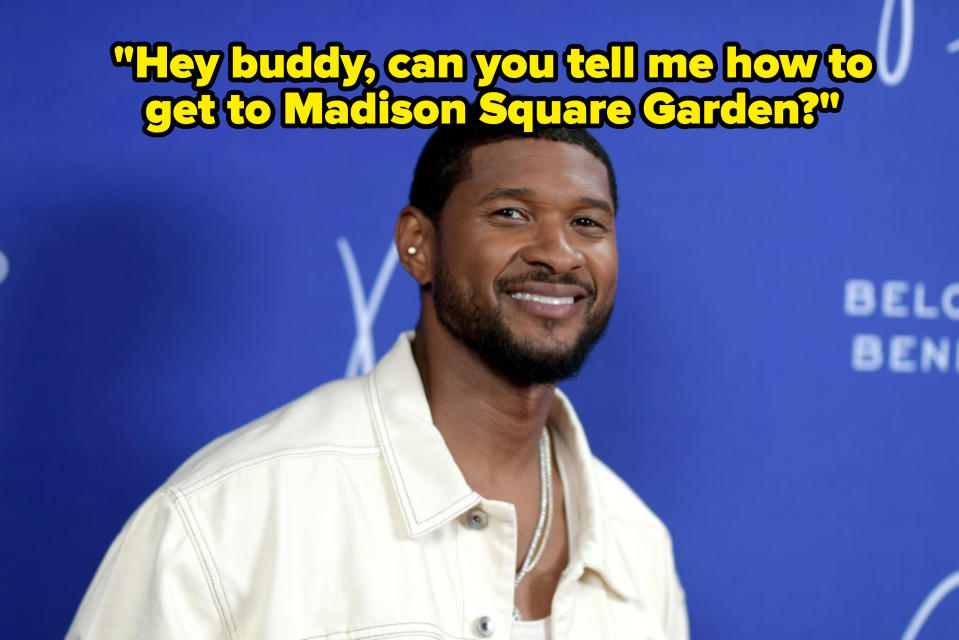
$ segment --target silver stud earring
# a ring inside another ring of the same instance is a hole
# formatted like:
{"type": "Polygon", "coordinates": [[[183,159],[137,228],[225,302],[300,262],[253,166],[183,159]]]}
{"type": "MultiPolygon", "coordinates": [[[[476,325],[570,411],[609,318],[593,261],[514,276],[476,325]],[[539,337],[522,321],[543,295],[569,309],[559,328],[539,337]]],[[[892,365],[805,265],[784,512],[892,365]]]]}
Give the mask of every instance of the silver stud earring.
{"type": "Polygon", "coordinates": [[[417,249],[415,246],[411,246],[407,248],[407,251],[408,255],[412,256],[416,254],[417,253],[417,249]]]}

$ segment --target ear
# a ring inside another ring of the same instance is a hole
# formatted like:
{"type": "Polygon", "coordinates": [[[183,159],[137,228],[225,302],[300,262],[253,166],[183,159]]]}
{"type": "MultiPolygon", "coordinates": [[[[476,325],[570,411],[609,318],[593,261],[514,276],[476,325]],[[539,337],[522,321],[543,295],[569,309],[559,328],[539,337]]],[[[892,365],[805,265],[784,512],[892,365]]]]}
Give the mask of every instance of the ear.
{"type": "Polygon", "coordinates": [[[432,280],[435,240],[435,229],[432,222],[428,216],[418,208],[408,205],[402,209],[399,215],[394,232],[396,247],[400,261],[407,272],[411,274],[421,287],[430,284],[432,280]],[[416,249],[411,253],[410,248],[416,249]]]}

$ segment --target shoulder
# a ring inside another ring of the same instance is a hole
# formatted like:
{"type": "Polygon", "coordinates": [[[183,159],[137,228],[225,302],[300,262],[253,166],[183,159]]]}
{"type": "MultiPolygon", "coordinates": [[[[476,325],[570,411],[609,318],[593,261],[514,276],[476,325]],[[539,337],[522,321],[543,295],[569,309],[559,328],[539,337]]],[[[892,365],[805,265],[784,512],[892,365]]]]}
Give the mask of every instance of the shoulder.
{"type": "Polygon", "coordinates": [[[667,528],[658,517],[623,479],[598,458],[593,455],[592,462],[593,470],[599,490],[599,496],[603,503],[608,517],[615,522],[623,526],[648,527],[668,536],[667,528]]]}
{"type": "Polygon", "coordinates": [[[252,468],[279,463],[289,459],[333,454],[350,455],[371,455],[379,451],[372,427],[366,389],[366,377],[356,377],[329,382],[253,421],[212,441],[194,454],[179,467],[163,486],[177,492],[191,490],[252,468]]]}
{"type": "Polygon", "coordinates": [[[671,535],[663,522],[615,472],[594,456],[593,465],[599,495],[609,528],[608,544],[615,549],[614,555],[640,593],[650,601],[663,623],[667,639],[688,640],[688,626],[684,591],[677,576],[671,535]]]}
{"type": "Polygon", "coordinates": [[[666,525],[633,490],[630,486],[605,464],[594,456],[593,465],[599,496],[611,539],[610,543],[616,546],[627,565],[647,572],[654,568],[665,576],[671,572],[674,563],[672,539],[666,525]]]}

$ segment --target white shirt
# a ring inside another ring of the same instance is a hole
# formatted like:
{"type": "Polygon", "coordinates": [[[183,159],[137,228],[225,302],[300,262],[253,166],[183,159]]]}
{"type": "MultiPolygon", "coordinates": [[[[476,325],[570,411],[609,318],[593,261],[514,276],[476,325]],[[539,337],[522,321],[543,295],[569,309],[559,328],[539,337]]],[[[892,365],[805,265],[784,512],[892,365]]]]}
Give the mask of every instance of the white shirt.
{"type": "MultiPolygon", "coordinates": [[[[514,505],[481,497],[468,486],[433,422],[410,346],[411,334],[405,334],[369,375],[328,383],[247,426],[219,438],[194,455],[132,515],[106,554],[66,637],[114,639],[353,640],[379,638],[427,639],[511,638],[517,531],[514,505]],[[481,529],[468,526],[464,514],[478,508],[488,516],[481,529]]],[[[570,557],[553,599],[547,630],[553,639],[685,640],[688,636],[684,598],[674,568],[671,544],[666,528],[616,475],[591,455],[580,423],[566,397],[557,390],[549,420],[569,513],[570,557]]]]}
{"type": "Polygon", "coordinates": [[[511,636],[511,640],[550,640],[549,631],[549,617],[543,619],[532,621],[515,621],[512,623],[511,636]]]}

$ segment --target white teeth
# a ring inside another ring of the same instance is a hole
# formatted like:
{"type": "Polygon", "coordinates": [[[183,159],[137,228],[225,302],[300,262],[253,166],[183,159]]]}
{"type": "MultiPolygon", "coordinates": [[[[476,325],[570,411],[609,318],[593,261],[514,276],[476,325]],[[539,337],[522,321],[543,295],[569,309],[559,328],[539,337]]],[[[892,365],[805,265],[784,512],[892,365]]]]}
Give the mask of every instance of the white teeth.
{"type": "Polygon", "coordinates": [[[574,303],[574,297],[561,297],[563,298],[545,296],[523,292],[515,292],[509,294],[515,299],[526,300],[541,303],[555,305],[570,305],[574,303]]]}

